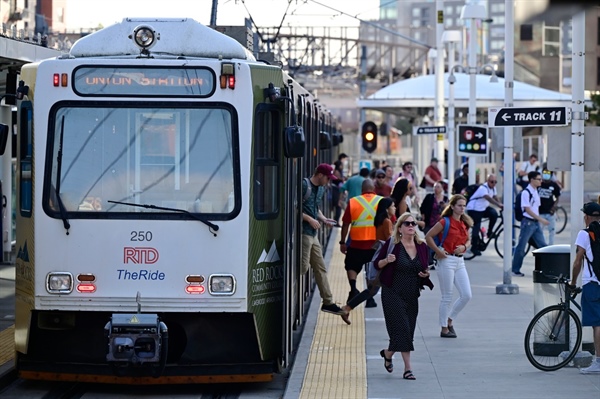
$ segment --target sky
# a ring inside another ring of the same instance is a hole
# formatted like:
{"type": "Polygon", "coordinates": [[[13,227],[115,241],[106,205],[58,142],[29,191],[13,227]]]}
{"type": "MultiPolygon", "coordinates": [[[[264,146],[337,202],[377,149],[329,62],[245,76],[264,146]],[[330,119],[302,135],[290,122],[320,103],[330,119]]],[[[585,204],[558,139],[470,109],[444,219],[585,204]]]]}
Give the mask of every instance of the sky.
{"type": "MultiPolygon", "coordinates": [[[[359,21],[334,10],[367,20],[378,18],[379,1],[366,0],[293,0],[289,6],[287,0],[220,0],[217,12],[217,25],[244,25],[244,19],[250,14],[258,26],[279,26],[287,8],[288,14],[283,25],[308,26],[357,26],[359,21]]],[[[120,21],[126,17],[188,17],[204,24],[210,24],[212,0],[102,0],[98,1],[84,0],[67,0],[65,16],[68,31],[93,28],[99,25],[108,26],[120,21]]]]}

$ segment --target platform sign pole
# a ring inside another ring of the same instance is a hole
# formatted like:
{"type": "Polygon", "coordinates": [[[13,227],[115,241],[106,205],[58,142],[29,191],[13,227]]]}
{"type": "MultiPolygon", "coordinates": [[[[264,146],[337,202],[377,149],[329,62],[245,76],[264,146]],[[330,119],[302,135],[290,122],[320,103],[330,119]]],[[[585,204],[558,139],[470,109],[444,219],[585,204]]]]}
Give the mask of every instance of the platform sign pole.
{"type": "MultiPolygon", "coordinates": [[[[496,285],[496,294],[519,294],[519,286],[512,283],[512,255],[512,244],[515,233],[514,229],[507,227],[513,225],[513,218],[514,174],[515,170],[514,165],[514,158],[513,127],[504,127],[504,162],[503,197],[504,236],[503,251],[505,255],[503,258],[503,284],[496,285]]],[[[505,91],[504,107],[513,107],[514,63],[514,0],[506,0],[505,9],[505,91]]]]}

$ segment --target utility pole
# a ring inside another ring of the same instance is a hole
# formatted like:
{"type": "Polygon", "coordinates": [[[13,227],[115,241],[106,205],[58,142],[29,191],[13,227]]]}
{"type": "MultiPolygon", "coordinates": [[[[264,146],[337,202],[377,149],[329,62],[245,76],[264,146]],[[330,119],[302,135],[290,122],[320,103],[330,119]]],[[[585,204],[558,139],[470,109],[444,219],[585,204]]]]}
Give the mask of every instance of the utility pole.
{"type": "Polygon", "coordinates": [[[210,26],[216,26],[217,22],[217,16],[218,0],[212,0],[211,16],[210,21],[210,26]]]}

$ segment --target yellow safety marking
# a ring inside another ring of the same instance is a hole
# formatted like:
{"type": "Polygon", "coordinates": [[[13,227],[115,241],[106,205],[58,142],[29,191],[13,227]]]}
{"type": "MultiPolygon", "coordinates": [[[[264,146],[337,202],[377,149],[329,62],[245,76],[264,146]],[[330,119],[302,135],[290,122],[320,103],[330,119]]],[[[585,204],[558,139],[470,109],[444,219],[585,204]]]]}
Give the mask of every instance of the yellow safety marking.
{"type": "MultiPolygon", "coordinates": [[[[308,363],[300,395],[300,399],[326,398],[363,399],[367,398],[367,375],[365,341],[364,304],[353,310],[350,315],[351,325],[347,325],[342,321],[341,317],[319,311],[315,332],[309,355],[308,363]]],[[[328,272],[328,278],[333,294],[334,299],[338,304],[344,303],[347,298],[349,287],[344,266],[344,255],[335,246],[328,272]]],[[[362,290],[363,282],[362,273],[357,280],[357,289],[362,290]]],[[[317,291],[313,300],[321,301],[317,291]]],[[[340,237],[335,237],[331,242],[337,243],[340,237]]],[[[332,234],[339,235],[339,228],[332,234]]]]}
{"type": "Polygon", "coordinates": [[[15,353],[14,330],[15,332],[14,324],[6,329],[0,332],[0,366],[3,365],[14,358],[15,353]]]}
{"type": "Polygon", "coordinates": [[[135,315],[131,318],[130,323],[139,323],[139,320],[138,319],[135,315]]]}

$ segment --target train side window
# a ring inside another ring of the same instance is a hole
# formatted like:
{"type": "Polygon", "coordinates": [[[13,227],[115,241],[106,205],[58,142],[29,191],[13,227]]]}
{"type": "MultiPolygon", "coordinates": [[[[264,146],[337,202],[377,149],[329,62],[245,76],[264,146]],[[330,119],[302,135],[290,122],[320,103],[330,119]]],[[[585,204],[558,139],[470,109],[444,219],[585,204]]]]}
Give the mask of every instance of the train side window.
{"type": "Polygon", "coordinates": [[[282,130],[280,116],[277,106],[270,104],[259,104],[256,109],[254,131],[254,157],[255,161],[254,180],[254,190],[253,194],[254,202],[254,213],[256,218],[260,220],[273,219],[277,217],[279,210],[280,186],[279,182],[280,166],[279,136],[282,130]]]}
{"type": "Polygon", "coordinates": [[[19,171],[20,182],[19,189],[19,202],[20,214],[24,217],[31,217],[32,211],[32,173],[33,137],[33,122],[32,124],[33,112],[31,101],[22,101],[20,108],[19,128],[20,136],[20,143],[19,154],[20,158],[19,171]]]}

